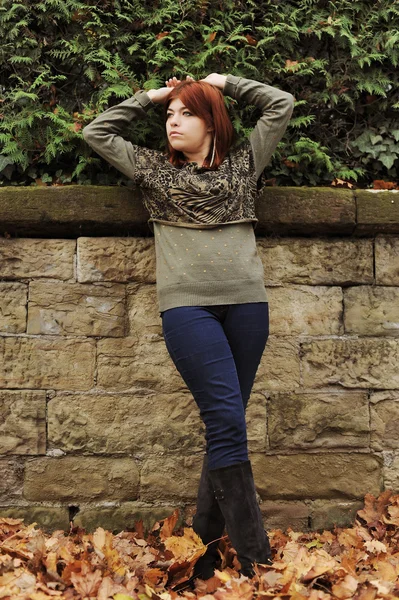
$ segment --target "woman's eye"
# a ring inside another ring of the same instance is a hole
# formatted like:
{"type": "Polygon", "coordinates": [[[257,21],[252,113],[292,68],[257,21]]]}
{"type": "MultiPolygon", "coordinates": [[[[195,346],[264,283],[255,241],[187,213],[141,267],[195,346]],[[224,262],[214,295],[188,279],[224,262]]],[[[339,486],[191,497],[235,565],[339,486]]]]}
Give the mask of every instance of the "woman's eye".
{"type": "Polygon", "coordinates": [[[182,114],[187,115],[191,116],[191,113],[188,111],[184,111],[185,112],[182,114]]]}

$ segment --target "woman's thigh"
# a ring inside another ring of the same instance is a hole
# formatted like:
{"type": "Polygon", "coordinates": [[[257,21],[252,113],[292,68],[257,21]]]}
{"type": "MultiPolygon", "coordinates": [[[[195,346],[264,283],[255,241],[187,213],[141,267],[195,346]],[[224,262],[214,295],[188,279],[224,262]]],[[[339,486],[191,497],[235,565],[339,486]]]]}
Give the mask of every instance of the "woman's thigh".
{"type": "Polygon", "coordinates": [[[192,306],[172,308],[162,313],[162,322],[164,338],[168,351],[176,367],[195,399],[206,427],[206,438],[211,468],[233,464],[247,459],[247,442],[245,418],[241,389],[234,358],[222,324],[217,314],[213,314],[209,307],[192,306]]]}
{"type": "Polygon", "coordinates": [[[264,351],[269,334],[269,306],[267,302],[260,302],[256,303],[230,304],[223,325],[224,331],[232,352],[238,376],[243,401],[245,410],[247,405],[261,358],[264,351]]]}

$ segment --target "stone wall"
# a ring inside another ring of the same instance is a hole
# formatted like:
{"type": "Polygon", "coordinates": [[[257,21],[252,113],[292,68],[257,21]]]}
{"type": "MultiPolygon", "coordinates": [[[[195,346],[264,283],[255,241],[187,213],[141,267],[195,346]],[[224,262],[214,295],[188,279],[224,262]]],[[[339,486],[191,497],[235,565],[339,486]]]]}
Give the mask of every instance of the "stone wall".
{"type": "MultiPolygon", "coordinates": [[[[147,526],[181,507],[181,520],[192,517],[204,446],[204,431],[196,405],[166,351],[156,299],[154,246],[138,191],[118,188],[69,187],[0,189],[0,430],[0,516],[22,517],[46,529],[69,528],[70,520],[90,531],[98,525],[116,531],[132,526],[141,517],[147,526]]],[[[248,409],[249,448],[266,528],[318,529],[351,524],[367,493],[377,494],[384,489],[399,491],[399,201],[394,193],[307,188],[266,188],[258,204],[257,242],[270,303],[270,336],[258,371],[248,409]]]]}

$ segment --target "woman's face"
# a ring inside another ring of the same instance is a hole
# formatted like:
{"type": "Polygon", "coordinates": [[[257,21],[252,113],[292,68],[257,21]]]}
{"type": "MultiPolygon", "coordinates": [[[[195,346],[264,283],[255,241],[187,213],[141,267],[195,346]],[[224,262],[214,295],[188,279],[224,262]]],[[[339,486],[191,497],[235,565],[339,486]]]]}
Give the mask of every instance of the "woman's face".
{"type": "Polygon", "coordinates": [[[185,107],[179,98],[175,98],[170,104],[167,111],[166,130],[170,145],[176,150],[183,152],[193,153],[200,152],[205,150],[207,155],[209,149],[212,137],[206,125],[205,121],[194,115],[185,107]]]}

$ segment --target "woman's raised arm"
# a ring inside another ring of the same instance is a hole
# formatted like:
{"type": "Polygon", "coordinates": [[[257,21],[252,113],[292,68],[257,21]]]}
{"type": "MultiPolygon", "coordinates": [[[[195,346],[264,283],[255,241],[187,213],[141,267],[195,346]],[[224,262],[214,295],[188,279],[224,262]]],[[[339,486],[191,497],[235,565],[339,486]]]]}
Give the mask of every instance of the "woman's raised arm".
{"type": "Polygon", "coordinates": [[[252,104],[262,109],[262,114],[250,135],[250,141],[254,158],[257,180],[269,162],[286,129],[294,108],[294,95],[277,88],[257,81],[228,74],[222,93],[246,104],[252,104]]]}
{"type": "Polygon", "coordinates": [[[141,167],[149,157],[148,152],[155,157],[158,152],[135,145],[123,138],[129,123],[135,119],[144,119],[148,110],[155,105],[145,91],[138,91],[134,96],[106,110],[102,113],[82,130],[85,141],[104,159],[132,180],[139,180],[141,167]]]}
{"type": "Polygon", "coordinates": [[[174,87],[181,81],[175,77],[168,80],[165,87],[145,91],[141,90],[137,92],[130,98],[113,107],[107,109],[89,124],[83,128],[82,133],[85,140],[100,156],[132,180],[139,183],[146,170],[154,167],[157,162],[164,156],[163,152],[132,144],[123,138],[129,123],[134,120],[146,118],[148,110],[158,104],[164,103],[174,87]]]}

